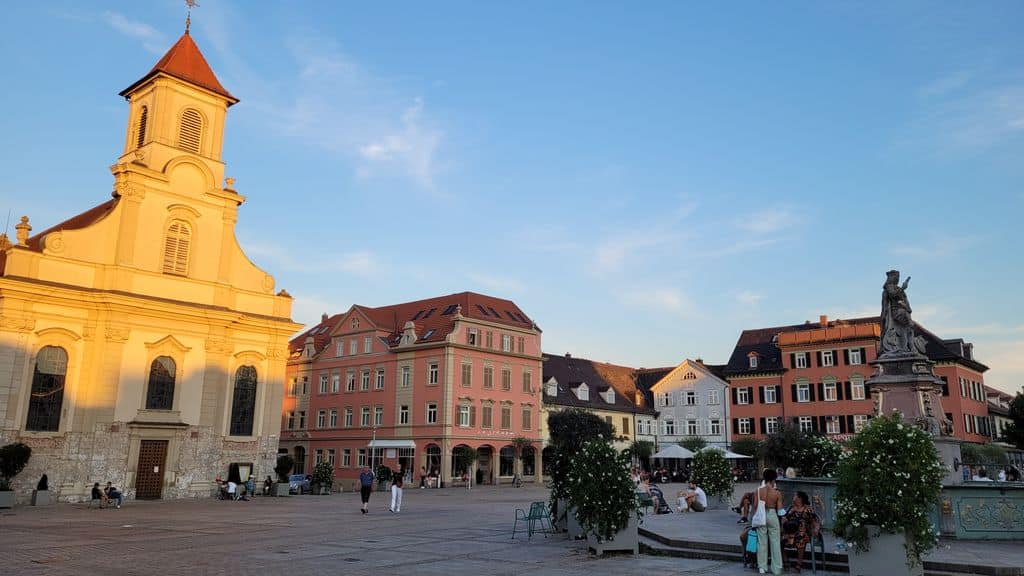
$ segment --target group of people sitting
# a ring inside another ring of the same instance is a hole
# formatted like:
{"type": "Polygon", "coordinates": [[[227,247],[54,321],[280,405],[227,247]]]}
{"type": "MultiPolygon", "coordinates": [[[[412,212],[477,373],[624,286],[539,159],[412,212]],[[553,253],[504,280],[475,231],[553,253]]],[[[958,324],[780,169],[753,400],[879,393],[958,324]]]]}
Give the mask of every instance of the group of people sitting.
{"type": "Polygon", "coordinates": [[[796,492],[789,507],[785,507],[782,494],[776,489],[777,471],[773,469],[766,469],[762,476],[763,480],[757,489],[743,495],[739,505],[733,509],[742,516],[737,523],[748,523],[757,511],[760,502],[764,502],[765,516],[765,525],[745,529],[741,535],[741,543],[746,547],[748,533],[756,533],[757,543],[757,562],[760,574],[767,574],[770,551],[771,574],[780,574],[784,563],[783,550],[792,550],[791,567],[798,574],[801,570],[806,546],[817,536],[820,530],[820,522],[811,504],[808,494],[802,491],[796,492]]]}
{"type": "Polygon", "coordinates": [[[91,492],[91,500],[99,500],[101,507],[109,505],[112,501],[116,501],[116,508],[121,508],[123,501],[123,494],[118,490],[108,481],[105,487],[101,489],[98,482],[94,483],[91,492]]]}
{"type": "MultiPolygon", "coordinates": [[[[243,483],[237,482],[230,478],[226,482],[218,476],[215,481],[218,487],[218,499],[223,500],[249,501],[248,496],[255,494],[255,489],[254,478],[250,475],[247,481],[243,483]]],[[[265,494],[269,492],[266,482],[264,485],[265,494]]],[[[269,475],[266,481],[270,481],[269,475]]]]}
{"type": "Polygon", "coordinates": [[[1021,474],[1015,466],[1009,466],[999,469],[996,473],[994,479],[990,476],[988,471],[983,466],[976,469],[972,468],[973,472],[970,476],[971,481],[977,481],[990,482],[994,481],[1003,482],[1021,482],[1021,474]]]}

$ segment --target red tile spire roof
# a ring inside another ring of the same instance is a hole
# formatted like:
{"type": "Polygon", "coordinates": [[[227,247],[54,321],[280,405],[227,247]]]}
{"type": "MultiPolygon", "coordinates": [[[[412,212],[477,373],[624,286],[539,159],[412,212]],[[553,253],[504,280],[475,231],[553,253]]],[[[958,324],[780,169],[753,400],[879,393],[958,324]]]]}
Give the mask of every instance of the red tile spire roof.
{"type": "Polygon", "coordinates": [[[230,94],[220,83],[187,30],[179,39],[145,76],[120,93],[121,96],[125,96],[137,87],[159,73],[163,73],[195,85],[227,98],[230,105],[238,102],[237,98],[230,94]]]}

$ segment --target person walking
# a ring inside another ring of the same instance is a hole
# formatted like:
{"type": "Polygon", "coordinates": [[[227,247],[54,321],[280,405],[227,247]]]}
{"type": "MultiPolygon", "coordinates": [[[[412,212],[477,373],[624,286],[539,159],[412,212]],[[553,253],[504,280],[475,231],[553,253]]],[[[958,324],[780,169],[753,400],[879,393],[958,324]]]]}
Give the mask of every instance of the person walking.
{"type": "Polygon", "coordinates": [[[392,495],[391,498],[391,505],[389,509],[392,513],[399,513],[401,509],[403,490],[403,478],[401,474],[393,475],[391,490],[392,495]]]}
{"type": "Polygon", "coordinates": [[[360,490],[362,505],[361,511],[363,515],[368,513],[368,505],[374,481],[374,474],[368,464],[365,469],[359,476],[360,484],[360,490]]]}
{"type": "Polygon", "coordinates": [[[772,469],[766,469],[763,474],[763,482],[756,492],[756,500],[764,503],[765,515],[765,525],[757,527],[757,557],[759,574],[767,574],[768,565],[769,545],[771,557],[771,573],[776,576],[782,573],[782,558],[780,534],[779,510],[781,506],[782,497],[780,492],[776,489],[777,472],[772,469]]]}

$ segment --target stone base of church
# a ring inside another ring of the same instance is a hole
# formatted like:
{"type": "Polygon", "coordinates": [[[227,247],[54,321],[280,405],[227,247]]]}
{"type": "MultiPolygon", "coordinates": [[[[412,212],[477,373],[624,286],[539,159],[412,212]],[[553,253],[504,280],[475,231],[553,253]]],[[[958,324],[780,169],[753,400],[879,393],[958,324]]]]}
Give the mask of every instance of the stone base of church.
{"type": "Polygon", "coordinates": [[[159,474],[159,499],[203,498],[213,496],[216,477],[226,479],[230,463],[251,466],[252,474],[258,479],[273,474],[279,438],[275,435],[257,437],[250,441],[237,441],[215,433],[208,427],[181,425],[160,427],[138,422],[120,423],[98,425],[90,432],[28,433],[15,430],[0,430],[0,445],[21,441],[32,448],[32,456],[27,466],[13,481],[17,504],[27,504],[41,476],[47,473],[51,497],[60,502],[86,502],[90,499],[92,485],[98,481],[102,487],[109,481],[123,492],[126,499],[133,499],[137,497],[136,482],[139,463],[140,444],[144,440],[166,441],[167,449],[163,467],[159,474]]]}

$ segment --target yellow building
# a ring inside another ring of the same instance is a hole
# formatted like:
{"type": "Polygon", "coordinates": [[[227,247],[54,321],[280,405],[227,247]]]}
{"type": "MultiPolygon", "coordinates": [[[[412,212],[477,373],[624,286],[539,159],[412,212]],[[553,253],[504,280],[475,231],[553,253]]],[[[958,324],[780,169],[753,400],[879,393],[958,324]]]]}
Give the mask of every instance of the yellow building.
{"type": "Polygon", "coordinates": [[[300,327],[290,320],[292,299],[285,291],[275,292],[275,279],[250,262],[238,245],[234,231],[239,207],[245,200],[225,177],[221,152],[226,111],[239,101],[221,86],[187,31],[148,74],[122,92],[129,105],[124,151],[112,167],[113,198],[36,235],[27,216],[16,227],[16,242],[0,235],[0,444],[18,441],[33,447],[32,460],[14,484],[22,501],[44,472],[61,501],[87,499],[93,482],[112,482],[136,498],[175,498],[209,494],[215,477],[226,476],[232,462],[261,478],[271,473],[277,451],[288,337],[300,327]]]}

